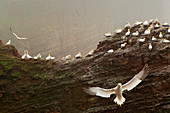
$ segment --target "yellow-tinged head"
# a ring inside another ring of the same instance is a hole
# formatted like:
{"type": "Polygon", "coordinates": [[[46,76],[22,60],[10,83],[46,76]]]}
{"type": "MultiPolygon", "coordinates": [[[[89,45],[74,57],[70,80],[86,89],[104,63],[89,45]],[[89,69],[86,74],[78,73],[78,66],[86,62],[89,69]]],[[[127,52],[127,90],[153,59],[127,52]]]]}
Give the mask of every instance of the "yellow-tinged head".
{"type": "Polygon", "coordinates": [[[127,30],[130,31],[130,29],[127,30]]]}
{"type": "Polygon", "coordinates": [[[123,85],[120,83],[118,83],[117,86],[119,88],[123,85]]]}
{"type": "Polygon", "coordinates": [[[146,39],[145,37],[144,40],[146,39]]]}
{"type": "Polygon", "coordinates": [[[51,56],[49,53],[48,56],[51,56]]]}
{"type": "Polygon", "coordinates": [[[159,33],[162,34],[162,32],[159,33]]]}
{"type": "Polygon", "coordinates": [[[151,45],[151,43],[148,44],[151,45]]]}
{"type": "Polygon", "coordinates": [[[170,28],[170,27],[168,28],[169,30],[170,28]]]}
{"type": "Polygon", "coordinates": [[[127,43],[128,42],[123,43],[126,45],[127,43]]]}
{"type": "Polygon", "coordinates": [[[26,52],[28,55],[28,50],[26,52]]]}
{"type": "Polygon", "coordinates": [[[120,27],[119,29],[121,30],[123,28],[120,27]]]}

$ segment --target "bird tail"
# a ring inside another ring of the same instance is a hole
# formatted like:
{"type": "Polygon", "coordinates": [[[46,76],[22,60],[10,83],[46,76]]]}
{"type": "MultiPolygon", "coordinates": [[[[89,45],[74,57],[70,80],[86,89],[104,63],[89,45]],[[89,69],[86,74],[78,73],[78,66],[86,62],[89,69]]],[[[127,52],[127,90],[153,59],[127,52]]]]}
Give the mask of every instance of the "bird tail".
{"type": "Polygon", "coordinates": [[[125,101],[126,99],[122,96],[120,100],[117,96],[114,100],[114,102],[119,105],[121,106],[125,101]]]}

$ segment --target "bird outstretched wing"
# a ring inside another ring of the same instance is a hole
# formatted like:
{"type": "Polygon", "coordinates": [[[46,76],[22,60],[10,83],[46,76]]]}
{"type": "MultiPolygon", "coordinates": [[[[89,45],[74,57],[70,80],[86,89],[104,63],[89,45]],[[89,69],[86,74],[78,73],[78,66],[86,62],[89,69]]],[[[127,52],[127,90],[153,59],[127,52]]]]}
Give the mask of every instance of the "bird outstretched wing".
{"type": "Polygon", "coordinates": [[[10,26],[10,30],[13,34],[18,40],[22,39],[26,40],[28,38],[20,37],[14,32],[13,32],[11,27],[10,26]]]}
{"type": "Polygon", "coordinates": [[[83,90],[87,93],[91,95],[94,95],[106,98],[109,98],[111,94],[114,94],[115,92],[115,88],[110,89],[106,89],[98,87],[90,87],[88,88],[84,88],[83,90]]]}
{"type": "Polygon", "coordinates": [[[129,90],[131,90],[139,84],[147,75],[147,71],[149,66],[147,65],[149,64],[145,64],[145,65],[141,71],[137,74],[129,81],[126,83],[122,85],[122,89],[125,90],[131,91],[129,90]]]}

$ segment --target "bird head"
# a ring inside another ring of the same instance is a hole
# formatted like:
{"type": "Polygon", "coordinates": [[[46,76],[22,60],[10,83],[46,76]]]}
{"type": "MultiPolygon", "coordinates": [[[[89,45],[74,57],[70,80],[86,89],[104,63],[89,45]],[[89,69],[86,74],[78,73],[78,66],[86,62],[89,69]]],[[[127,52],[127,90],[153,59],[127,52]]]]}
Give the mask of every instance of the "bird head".
{"type": "Polygon", "coordinates": [[[127,30],[130,31],[130,29],[127,30]]]}
{"type": "Polygon", "coordinates": [[[152,40],[154,37],[155,36],[152,36],[152,40]]]}
{"type": "Polygon", "coordinates": [[[123,28],[120,27],[119,29],[121,30],[123,28]]]}
{"type": "Polygon", "coordinates": [[[48,56],[51,56],[49,53],[48,56]]]}
{"type": "Polygon", "coordinates": [[[148,27],[147,31],[151,30],[150,29],[150,27],[148,27]]]}
{"type": "Polygon", "coordinates": [[[28,55],[28,50],[26,52],[28,55]]]}
{"type": "Polygon", "coordinates": [[[146,39],[145,37],[144,40],[146,39]]]}
{"type": "Polygon", "coordinates": [[[170,28],[170,27],[168,28],[169,30],[170,28]]]}
{"type": "Polygon", "coordinates": [[[162,34],[162,32],[159,33],[162,34]]]}
{"type": "Polygon", "coordinates": [[[128,42],[123,43],[126,45],[127,43],[128,42]]]}
{"type": "Polygon", "coordinates": [[[123,85],[120,83],[118,83],[117,86],[119,88],[123,85]]]}
{"type": "Polygon", "coordinates": [[[148,44],[151,45],[151,43],[148,44]]]}

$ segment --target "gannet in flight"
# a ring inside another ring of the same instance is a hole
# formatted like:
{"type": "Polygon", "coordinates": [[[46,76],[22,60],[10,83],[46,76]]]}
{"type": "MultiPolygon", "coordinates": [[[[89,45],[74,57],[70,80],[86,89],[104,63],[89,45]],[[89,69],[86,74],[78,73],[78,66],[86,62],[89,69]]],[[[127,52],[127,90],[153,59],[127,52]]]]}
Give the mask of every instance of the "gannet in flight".
{"type": "Polygon", "coordinates": [[[19,37],[18,36],[18,35],[12,31],[11,27],[10,30],[13,34],[18,40],[25,40],[29,38],[19,37]]]}
{"type": "Polygon", "coordinates": [[[11,44],[11,40],[9,40],[6,44],[6,45],[10,45],[11,44]]]}
{"type": "Polygon", "coordinates": [[[125,101],[125,99],[122,94],[123,92],[123,91],[127,90],[129,91],[136,87],[147,75],[148,66],[146,63],[145,65],[141,71],[137,74],[129,81],[126,83],[122,85],[121,83],[117,83],[119,84],[115,87],[110,89],[106,89],[99,87],[94,87],[84,88],[84,91],[89,94],[92,95],[101,96],[99,97],[109,98],[111,94],[115,94],[116,95],[116,99],[115,97],[114,102],[121,106],[125,101]]]}

